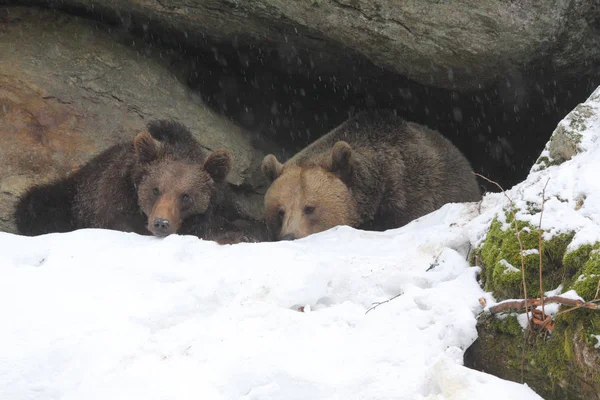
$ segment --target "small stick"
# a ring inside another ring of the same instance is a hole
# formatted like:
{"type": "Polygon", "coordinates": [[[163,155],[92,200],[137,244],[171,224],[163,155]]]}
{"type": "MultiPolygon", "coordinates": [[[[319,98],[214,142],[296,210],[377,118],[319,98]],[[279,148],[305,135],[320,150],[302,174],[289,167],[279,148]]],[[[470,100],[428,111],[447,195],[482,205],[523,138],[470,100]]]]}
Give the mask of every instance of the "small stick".
{"type": "Polygon", "coordinates": [[[539,265],[539,294],[541,299],[542,315],[542,319],[545,319],[544,297],[543,284],[543,275],[542,271],[543,267],[543,251],[542,230],[541,228],[544,209],[545,201],[545,191],[550,179],[549,177],[542,191],[542,199],[540,217],[538,229],[539,265]]]}
{"type": "Polygon", "coordinates": [[[400,294],[396,295],[389,299],[381,302],[377,302],[373,303],[373,306],[366,311],[365,314],[366,314],[372,310],[383,304],[387,303],[397,298],[403,294],[404,293],[398,293],[400,294]]]}
{"type": "Polygon", "coordinates": [[[580,308],[596,309],[600,309],[599,308],[597,303],[600,302],[600,299],[597,299],[577,305],[571,308],[557,313],[554,317],[555,318],[560,315],[567,313],[580,308]]]}

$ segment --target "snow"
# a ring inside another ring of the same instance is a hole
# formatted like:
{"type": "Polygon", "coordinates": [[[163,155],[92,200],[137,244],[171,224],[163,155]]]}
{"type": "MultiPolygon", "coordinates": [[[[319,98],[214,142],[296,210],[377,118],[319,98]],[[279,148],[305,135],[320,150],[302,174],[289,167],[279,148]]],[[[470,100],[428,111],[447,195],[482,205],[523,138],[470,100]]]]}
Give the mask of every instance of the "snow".
{"type": "MultiPolygon", "coordinates": [[[[301,399],[438,400],[518,398],[524,400],[541,398],[528,387],[463,367],[463,354],[476,338],[476,317],[483,309],[478,299],[485,298],[488,307],[496,303],[490,292],[485,294],[477,282],[479,267],[470,267],[466,259],[471,248],[480,245],[494,216],[501,218],[508,201],[502,194],[487,194],[480,204],[450,204],[399,229],[378,233],[339,227],[298,241],[221,246],[194,237],[173,235],[163,239],[92,229],[28,238],[0,232],[0,313],[3,322],[0,331],[0,399],[21,400],[129,399],[233,399],[288,400],[301,399]]],[[[541,205],[542,188],[547,184],[542,226],[550,235],[570,230],[577,232],[573,246],[600,241],[600,139],[600,88],[587,103],[596,114],[588,119],[581,145],[583,151],[562,165],[532,170],[527,180],[506,192],[522,211],[518,217],[538,226],[540,214],[527,214],[527,205],[541,205]]]]}
{"type": "Polygon", "coordinates": [[[539,250],[537,249],[526,249],[528,250],[523,250],[523,252],[521,253],[523,256],[524,257],[531,255],[537,255],[539,254],[539,250]]]}
{"type": "Polygon", "coordinates": [[[506,274],[516,272],[520,272],[520,269],[519,269],[515,267],[507,261],[504,259],[502,259],[498,262],[506,268],[503,272],[503,274],[506,274]]]}
{"type": "Polygon", "coordinates": [[[343,226],[299,241],[221,246],[189,236],[171,236],[164,239],[100,230],[88,230],[30,238],[0,233],[1,261],[0,310],[4,323],[0,335],[0,399],[31,399],[313,399],[467,399],[480,393],[505,393],[510,390],[523,399],[540,398],[527,387],[462,367],[463,352],[476,339],[475,316],[482,310],[477,298],[485,296],[475,279],[479,268],[469,266],[466,259],[468,249],[467,222],[477,214],[477,204],[449,205],[401,229],[382,233],[357,231],[343,226]]]}

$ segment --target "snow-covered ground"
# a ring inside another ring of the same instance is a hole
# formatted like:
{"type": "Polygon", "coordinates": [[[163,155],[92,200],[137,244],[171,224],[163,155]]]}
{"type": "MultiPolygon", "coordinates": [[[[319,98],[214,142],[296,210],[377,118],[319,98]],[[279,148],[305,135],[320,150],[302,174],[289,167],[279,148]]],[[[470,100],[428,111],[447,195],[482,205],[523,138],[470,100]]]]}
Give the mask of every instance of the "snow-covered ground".
{"type": "Polygon", "coordinates": [[[508,389],[521,399],[537,398],[528,388],[461,367],[464,350],[476,339],[475,316],[482,309],[477,299],[484,295],[475,278],[478,268],[468,267],[465,222],[477,214],[477,205],[450,205],[400,230],[383,233],[362,232],[342,227],[300,241],[222,246],[191,237],[173,236],[163,239],[99,230],[89,230],[31,238],[1,233],[0,313],[3,323],[0,332],[0,399],[299,399],[476,399],[478,393],[497,393],[504,400],[508,389]],[[372,305],[402,294],[395,299],[367,312],[372,305]]]}
{"type": "MultiPolygon", "coordinates": [[[[89,230],[27,238],[0,232],[0,400],[188,399],[345,400],[540,399],[530,388],[462,367],[463,351],[476,339],[476,316],[482,309],[478,299],[484,297],[492,305],[495,299],[483,292],[476,280],[478,268],[469,266],[466,260],[470,247],[480,243],[492,218],[507,204],[502,194],[491,194],[480,204],[451,204],[400,229],[379,233],[340,227],[298,241],[224,246],[183,235],[162,239],[101,230],[89,230]]],[[[549,177],[543,227],[552,232],[575,228],[578,243],[600,239],[600,122],[600,90],[591,104],[597,115],[589,120],[582,143],[583,151],[565,164],[532,172],[527,181],[508,192],[518,205],[541,201],[541,191],[549,177]],[[576,211],[575,202],[584,198],[583,206],[576,211]]],[[[524,216],[537,225],[540,216],[524,216]]]]}

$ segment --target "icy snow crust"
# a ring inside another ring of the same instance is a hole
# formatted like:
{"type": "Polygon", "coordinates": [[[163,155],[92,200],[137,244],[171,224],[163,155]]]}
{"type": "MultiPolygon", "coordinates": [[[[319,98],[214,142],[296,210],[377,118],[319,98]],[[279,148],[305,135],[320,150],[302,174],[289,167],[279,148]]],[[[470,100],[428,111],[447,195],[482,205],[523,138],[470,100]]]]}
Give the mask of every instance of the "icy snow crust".
{"type": "MultiPolygon", "coordinates": [[[[493,217],[501,215],[508,202],[501,193],[486,196],[481,204],[451,204],[400,229],[379,233],[340,227],[298,241],[224,246],[187,236],[171,236],[164,239],[100,230],[87,230],[29,238],[0,233],[0,399],[19,400],[170,399],[351,400],[488,399],[540,399],[530,388],[462,367],[463,352],[476,338],[476,316],[482,309],[478,299],[484,297],[490,306],[495,300],[481,289],[476,281],[477,267],[469,267],[466,258],[471,246],[479,246],[493,217]]],[[[595,112],[586,122],[580,145],[583,151],[562,165],[533,170],[526,181],[507,192],[521,211],[518,217],[537,225],[540,215],[527,213],[528,205],[541,203],[541,190],[548,180],[543,226],[550,234],[576,230],[573,246],[600,241],[600,120],[600,89],[586,102],[595,112]],[[579,199],[585,199],[579,211],[575,208],[579,199]]]]}

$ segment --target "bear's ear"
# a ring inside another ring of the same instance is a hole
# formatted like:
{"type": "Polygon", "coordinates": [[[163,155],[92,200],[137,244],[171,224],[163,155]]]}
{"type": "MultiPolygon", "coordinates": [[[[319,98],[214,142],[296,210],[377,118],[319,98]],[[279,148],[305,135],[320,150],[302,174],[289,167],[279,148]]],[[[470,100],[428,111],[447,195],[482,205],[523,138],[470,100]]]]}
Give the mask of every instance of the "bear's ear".
{"type": "Polygon", "coordinates": [[[206,160],[204,164],[204,169],[208,172],[215,182],[221,182],[225,180],[230,171],[232,167],[232,158],[228,150],[222,148],[214,151],[206,160]]]}
{"type": "Polygon", "coordinates": [[[352,148],[347,142],[343,141],[339,141],[334,144],[331,150],[331,158],[329,166],[330,171],[339,174],[343,177],[347,176],[351,171],[351,164],[352,148]]]}
{"type": "Polygon", "coordinates": [[[272,182],[276,179],[281,175],[283,169],[283,165],[277,159],[275,155],[271,154],[265,156],[262,163],[261,168],[264,175],[272,182]]]}
{"type": "Polygon", "coordinates": [[[142,131],[134,138],[133,142],[138,160],[142,163],[147,163],[152,161],[156,159],[158,154],[158,145],[150,134],[150,133],[146,131],[142,131]]]}

